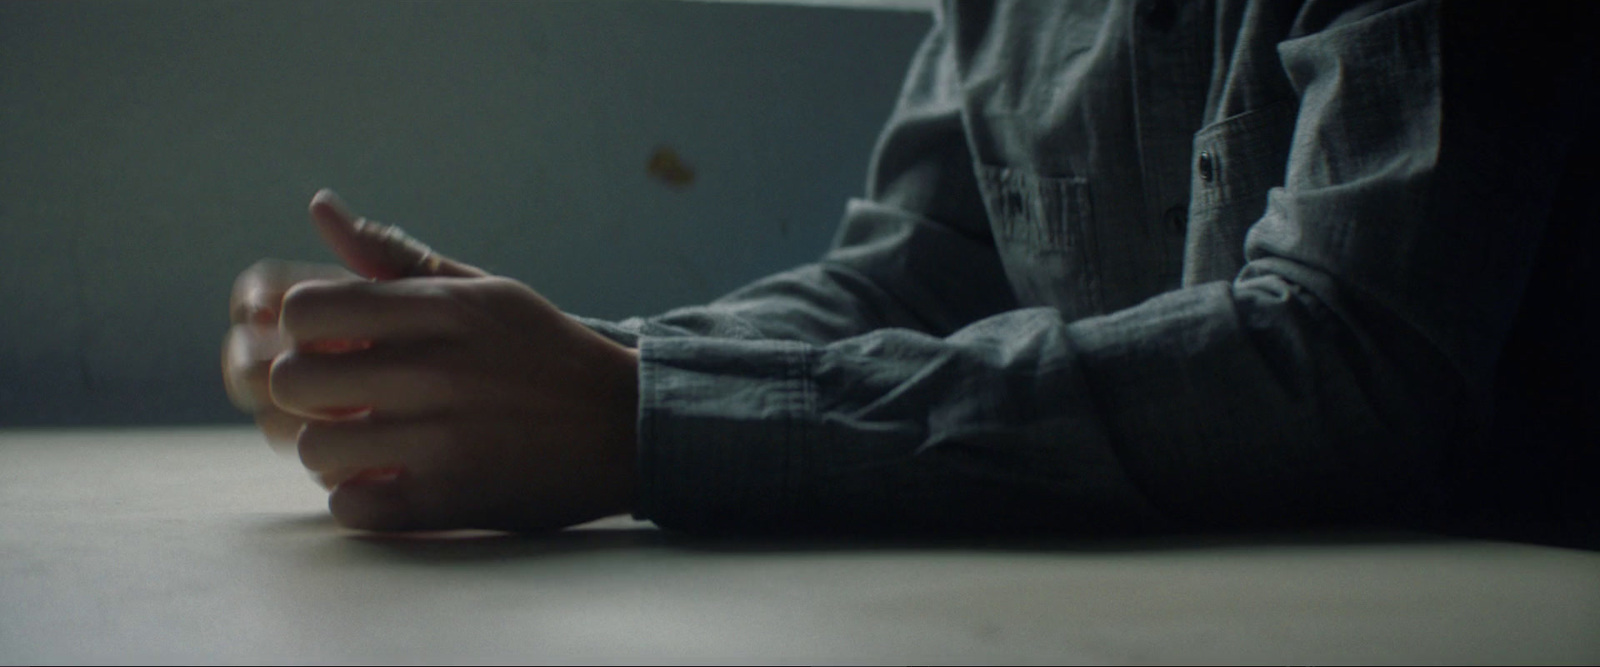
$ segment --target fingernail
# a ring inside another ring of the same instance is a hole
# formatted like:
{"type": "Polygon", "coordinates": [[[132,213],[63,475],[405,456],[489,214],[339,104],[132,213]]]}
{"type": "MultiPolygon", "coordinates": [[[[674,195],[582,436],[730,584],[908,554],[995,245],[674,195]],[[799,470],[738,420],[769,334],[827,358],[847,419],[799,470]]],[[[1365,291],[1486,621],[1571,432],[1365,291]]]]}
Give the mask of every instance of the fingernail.
{"type": "Polygon", "coordinates": [[[352,485],[385,483],[395,481],[403,473],[403,468],[399,466],[387,466],[362,470],[344,481],[340,485],[352,485]]]}
{"type": "Polygon", "coordinates": [[[340,421],[354,420],[365,417],[372,412],[372,408],[364,406],[354,406],[352,407],[340,407],[324,408],[318,411],[329,420],[340,421]]]}
{"type": "Polygon", "coordinates": [[[366,339],[319,339],[306,342],[299,346],[300,350],[311,353],[330,354],[339,354],[370,349],[373,345],[373,341],[366,339]]]}
{"type": "Polygon", "coordinates": [[[321,204],[330,208],[344,220],[348,222],[359,222],[348,206],[336,192],[331,189],[325,188],[318,191],[313,198],[313,205],[321,204]]]}

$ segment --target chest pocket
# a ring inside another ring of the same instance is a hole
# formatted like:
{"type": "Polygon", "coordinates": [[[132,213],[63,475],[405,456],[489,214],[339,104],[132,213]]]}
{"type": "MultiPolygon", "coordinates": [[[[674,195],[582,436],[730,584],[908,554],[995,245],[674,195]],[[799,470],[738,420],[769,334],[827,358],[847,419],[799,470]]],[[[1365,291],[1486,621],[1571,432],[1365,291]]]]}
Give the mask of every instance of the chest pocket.
{"type": "Polygon", "coordinates": [[[1055,306],[1069,321],[1101,312],[1100,280],[1094,234],[1093,213],[1086,179],[1074,177],[1044,177],[1024,170],[980,164],[976,168],[994,238],[1009,280],[1021,306],[1055,306]]]}
{"type": "Polygon", "coordinates": [[[1285,101],[1234,116],[1203,128],[1195,134],[1191,175],[1189,217],[1184,256],[1183,284],[1187,286],[1219,280],[1232,280],[1243,267],[1245,235],[1265,212],[1268,190],[1282,185],[1298,107],[1294,101],[1285,101]]]}

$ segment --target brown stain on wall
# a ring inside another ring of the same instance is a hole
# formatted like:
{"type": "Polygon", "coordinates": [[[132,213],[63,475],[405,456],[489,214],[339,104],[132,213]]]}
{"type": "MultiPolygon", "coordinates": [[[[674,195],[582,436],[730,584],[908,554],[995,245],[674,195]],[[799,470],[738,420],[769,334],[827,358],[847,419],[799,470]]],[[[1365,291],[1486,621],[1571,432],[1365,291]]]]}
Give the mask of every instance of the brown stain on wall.
{"type": "Polygon", "coordinates": [[[695,179],[694,169],[671,148],[663,145],[655,148],[648,160],[646,166],[647,173],[655,180],[673,189],[684,189],[690,186],[695,179]]]}

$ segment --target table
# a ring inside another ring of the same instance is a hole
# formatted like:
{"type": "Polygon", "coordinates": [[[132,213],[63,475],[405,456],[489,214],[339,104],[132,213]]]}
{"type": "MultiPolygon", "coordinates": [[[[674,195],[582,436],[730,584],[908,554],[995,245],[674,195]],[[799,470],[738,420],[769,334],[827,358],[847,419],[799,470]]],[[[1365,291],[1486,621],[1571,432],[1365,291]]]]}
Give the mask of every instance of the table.
{"type": "Polygon", "coordinates": [[[470,533],[398,538],[341,530],[326,516],[323,494],[292,461],[276,456],[249,429],[0,430],[0,663],[253,662],[700,662],[922,663],[1387,662],[1600,662],[1600,552],[1395,532],[1018,542],[837,542],[695,538],[619,517],[544,537],[470,533]]]}

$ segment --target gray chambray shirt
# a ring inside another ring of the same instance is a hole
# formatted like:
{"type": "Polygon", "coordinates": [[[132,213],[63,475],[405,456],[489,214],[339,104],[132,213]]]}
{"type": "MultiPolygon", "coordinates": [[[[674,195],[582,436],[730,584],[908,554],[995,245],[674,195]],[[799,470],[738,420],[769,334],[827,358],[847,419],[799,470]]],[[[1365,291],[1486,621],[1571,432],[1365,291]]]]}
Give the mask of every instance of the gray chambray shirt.
{"type": "MultiPolygon", "coordinates": [[[[1485,10],[1421,2],[1103,0],[948,2],[912,65],[900,100],[873,156],[866,197],[849,202],[835,245],[820,261],[757,282],[710,304],[617,323],[584,322],[641,353],[638,517],[688,530],[1084,530],[1205,525],[1257,525],[1400,517],[1440,507],[1473,471],[1528,457],[1496,435],[1503,358],[1516,327],[1534,327],[1532,349],[1593,336],[1594,284],[1570,281],[1546,308],[1524,298],[1545,265],[1565,266],[1593,255],[1549,259],[1578,238],[1594,248],[1594,169],[1576,158],[1593,104],[1589,48],[1485,10]],[[1583,326],[1565,338],[1536,329],[1565,318],[1583,326]]],[[[1593,380],[1567,378],[1573,388],[1595,405],[1593,380]]]]}

